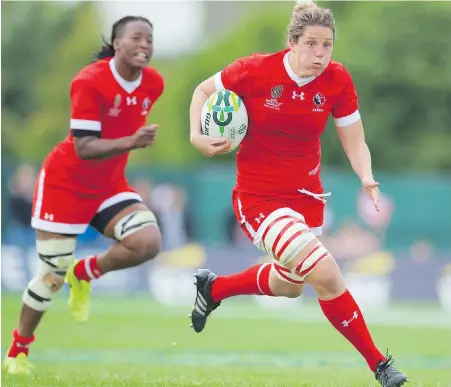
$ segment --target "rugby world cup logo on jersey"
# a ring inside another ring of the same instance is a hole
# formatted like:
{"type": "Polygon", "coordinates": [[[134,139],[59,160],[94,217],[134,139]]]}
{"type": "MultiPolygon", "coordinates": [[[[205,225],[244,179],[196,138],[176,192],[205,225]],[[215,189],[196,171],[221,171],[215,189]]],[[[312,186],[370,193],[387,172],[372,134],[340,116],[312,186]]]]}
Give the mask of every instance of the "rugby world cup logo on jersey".
{"type": "Polygon", "coordinates": [[[283,86],[278,85],[278,86],[273,87],[271,90],[271,96],[273,99],[277,99],[280,98],[283,92],[283,86]]]}
{"type": "Polygon", "coordinates": [[[115,96],[114,103],[114,107],[110,109],[108,115],[114,117],[118,117],[121,110],[119,109],[122,99],[120,94],[118,94],[115,96]]]}
{"type": "Polygon", "coordinates": [[[267,108],[279,111],[280,107],[283,103],[278,101],[278,97],[279,98],[282,96],[283,92],[283,87],[282,85],[279,85],[272,87],[270,91],[271,99],[266,99],[264,106],[267,108]]]}
{"type": "MultiPolygon", "coordinates": [[[[227,90],[221,90],[210,97],[208,104],[208,112],[205,121],[205,132],[208,136],[208,128],[211,118],[219,128],[222,137],[224,134],[225,127],[231,123],[233,114],[238,111],[242,103],[239,97],[227,90]]],[[[232,128],[230,134],[230,138],[234,139],[234,128],[232,128]]]]}
{"type": "Polygon", "coordinates": [[[313,108],[313,111],[318,112],[323,112],[322,106],[325,104],[326,100],[326,98],[319,92],[314,95],[313,99],[314,105],[315,103],[315,108],[313,108]]]}

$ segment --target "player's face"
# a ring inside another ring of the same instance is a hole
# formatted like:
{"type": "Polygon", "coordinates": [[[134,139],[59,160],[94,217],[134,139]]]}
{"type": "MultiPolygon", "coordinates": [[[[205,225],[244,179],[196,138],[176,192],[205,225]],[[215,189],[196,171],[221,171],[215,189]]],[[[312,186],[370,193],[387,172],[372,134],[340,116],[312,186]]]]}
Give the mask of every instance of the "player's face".
{"type": "Polygon", "coordinates": [[[115,50],[122,60],[130,66],[136,68],[142,68],[146,67],[153,53],[153,31],[149,24],[143,21],[134,21],[126,24],[123,28],[121,35],[115,40],[115,50]]]}
{"type": "Polygon", "coordinates": [[[329,63],[330,61],[333,49],[333,32],[329,27],[315,26],[309,26],[304,29],[303,34],[299,39],[298,42],[291,42],[290,45],[291,50],[295,57],[297,62],[297,67],[304,77],[312,76],[316,76],[322,73],[329,63]]]}

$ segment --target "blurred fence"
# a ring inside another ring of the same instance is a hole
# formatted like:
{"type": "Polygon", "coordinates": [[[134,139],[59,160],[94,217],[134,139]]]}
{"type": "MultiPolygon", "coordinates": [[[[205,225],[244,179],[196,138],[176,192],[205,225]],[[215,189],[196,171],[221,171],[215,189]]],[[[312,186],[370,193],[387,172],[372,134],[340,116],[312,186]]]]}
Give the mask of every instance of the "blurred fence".
{"type": "MultiPolygon", "coordinates": [[[[333,192],[327,206],[325,225],[325,243],[337,259],[347,276],[350,284],[369,307],[386,307],[393,299],[406,300],[427,300],[441,303],[444,309],[450,308],[451,288],[451,201],[451,182],[448,176],[382,174],[377,176],[383,193],[381,214],[374,211],[369,200],[361,193],[358,182],[351,172],[325,170],[323,174],[325,190],[333,192]]],[[[145,266],[146,270],[133,270],[109,274],[96,285],[98,291],[132,294],[138,292],[150,292],[165,303],[188,303],[192,288],[191,274],[195,268],[207,266],[222,273],[231,273],[266,259],[244,236],[231,210],[231,192],[235,178],[235,167],[223,165],[192,170],[186,169],[131,169],[129,175],[130,181],[160,217],[164,239],[165,250],[155,263],[145,266]],[[176,208],[168,201],[174,191],[169,188],[174,187],[184,194],[177,211],[164,214],[166,209],[176,208]],[[188,221],[177,222],[182,213],[188,221]]],[[[2,290],[7,291],[21,291],[32,276],[37,262],[32,231],[28,226],[17,232],[17,222],[12,219],[8,204],[8,188],[11,184],[3,184],[2,290]]],[[[76,255],[83,256],[102,251],[111,243],[90,229],[81,239],[76,255]]],[[[2,176],[5,183],[9,180],[12,170],[2,176]]],[[[312,297],[308,291],[306,297],[312,297]]]]}
{"type": "MultiPolygon", "coordinates": [[[[332,193],[327,205],[326,226],[329,233],[333,233],[349,222],[356,222],[384,237],[384,245],[391,250],[406,249],[417,241],[426,241],[440,251],[451,250],[451,176],[426,174],[376,174],[376,178],[380,181],[382,194],[382,210],[379,214],[372,210],[370,201],[361,195],[359,182],[352,172],[334,171],[326,168],[322,174],[325,190],[332,193]]],[[[187,204],[193,223],[193,239],[204,244],[218,244],[227,242],[229,220],[232,215],[231,192],[235,182],[235,165],[204,166],[197,168],[159,168],[154,166],[130,169],[129,179],[132,184],[142,179],[148,180],[152,185],[172,184],[181,187],[186,193],[187,204]]],[[[8,228],[10,221],[10,212],[8,206],[8,181],[12,173],[12,169],[7,169],[4,165],[2,174],[3,186],[3,204],[2,219],[3,229],[8,228]]]]}

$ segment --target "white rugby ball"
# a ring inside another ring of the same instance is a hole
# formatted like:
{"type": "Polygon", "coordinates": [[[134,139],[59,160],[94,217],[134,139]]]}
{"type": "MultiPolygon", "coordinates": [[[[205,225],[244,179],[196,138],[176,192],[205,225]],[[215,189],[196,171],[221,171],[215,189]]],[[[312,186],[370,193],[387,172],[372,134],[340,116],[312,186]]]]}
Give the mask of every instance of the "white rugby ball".
{"type": "Polygon", "coordinates": [[[208,98],[203,107],[201,117],[202,134],[215,138],[226,138],[232,141],[230,152],[235,150],[239,145],[247,133],[248,125],[248,116],[246,108],[240,97],[232,91],[228,90],[219,90],[214,93],[208,98]]]}

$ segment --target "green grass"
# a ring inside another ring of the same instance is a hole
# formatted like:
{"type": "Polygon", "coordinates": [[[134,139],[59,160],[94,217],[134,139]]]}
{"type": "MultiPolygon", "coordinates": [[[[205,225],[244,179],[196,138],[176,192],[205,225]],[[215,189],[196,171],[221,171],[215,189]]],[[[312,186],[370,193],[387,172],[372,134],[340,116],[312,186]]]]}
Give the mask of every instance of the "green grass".
{"type": "MultiPolygon", "coordinates": [[[[352,387],[377,386],[363,359],[324,319],[316,304],[306,303],[285,314],[280,311],[259,309],[247,300],[226,303],[217,310],[202,335],[189,330],[188,307],[164,307],[146,297],[126,298],[94,298],[92,317],[86,325],[79,325],[72,321],[67,311],[64,295],[60,294],[39,330],[30,357],[38,368],[33,379],[2,374],[2,387],[75,386],[102,386],[106,387],[127,386],[259,386],[352,387]]],[[[400,369],[408,373],[411,381],[408,386],[451,387],[451,317],[440,312],[436,306],[399,306],[383,316],[376,313],[368,313],[368,321],[376,344],[383,350],[388,347],[400,369]]],[[[2,296],[2,349],[3,355],[11,341],[11,331],[16,325],[20,303],[20,296],[2,296]]]]}

